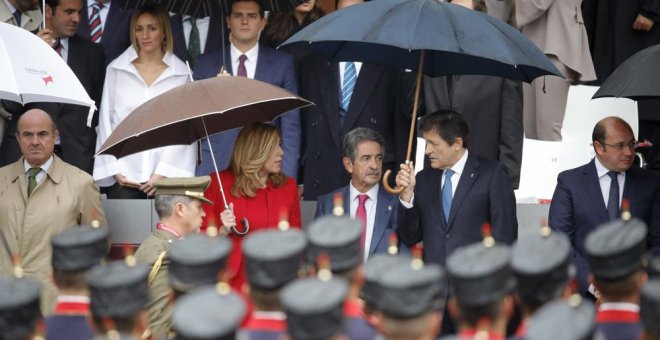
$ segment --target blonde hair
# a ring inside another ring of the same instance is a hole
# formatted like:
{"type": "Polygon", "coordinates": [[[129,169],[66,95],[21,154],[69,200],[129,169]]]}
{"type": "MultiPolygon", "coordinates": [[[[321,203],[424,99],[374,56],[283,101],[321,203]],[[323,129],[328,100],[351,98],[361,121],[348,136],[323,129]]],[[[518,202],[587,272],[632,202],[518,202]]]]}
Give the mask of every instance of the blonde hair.
{"type": "Polygon", "coordinates": [[[139,45],[137,41],[135,31],[138,18],[144,14],[149,14],[155,18],[164,34],[164,40],[161,47],[162,53],[173,52],[173,37],[168,14],[162,7],[154,3],[150,3],[135,10],[131,19],[130,28],[130,38],[131,44],[135,50],[139,53],[140,49],[139,45]]]}
{"type": "MultiPolygon", "coordinates": [[[[231,156],[228,168],[234,173],[236,180],[230,191],[234,197],[246,196],[255,198],[257,189],[260,187],[259,172],[269,158],[272,152],[279,144],[280,138],[278,129],[274,125],[263,123],[253,123],[244,127],[240,132],[235,142],[234,148],[231,156]]],[[[286,183],[287,179],[285,175],[280,172],[273,174],[269,174],[267,183],[271,183],[275,188],[280,187],[286,183]]]]}

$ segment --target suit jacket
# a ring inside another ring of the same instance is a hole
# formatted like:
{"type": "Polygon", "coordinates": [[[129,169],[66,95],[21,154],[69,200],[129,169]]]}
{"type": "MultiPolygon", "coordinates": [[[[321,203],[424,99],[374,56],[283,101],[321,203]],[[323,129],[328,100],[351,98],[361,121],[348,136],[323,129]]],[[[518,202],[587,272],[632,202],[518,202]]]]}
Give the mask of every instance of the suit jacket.
{"type": "MultiPolygon", "coordinates": [[[[105,56],[105,64],[106,66],[120,55],[131,45],[130,38],[130,22],[133,14],[133,10],[122,9],[119,1],[112,1],[110,7],[106,20],[104,24],[101,44],[103,48],[105,56]]],[[[76,34],[88,39],[91,38],[89,23],[89,18],[87,1],[83,0],[83,8],[80,13],[80,22],[76,34]]]]}
{"type": "MultiPolygon", "coordinates": [[[[600,225],[609,221],[598,178],[595,161],[593,160],[585,165],[558,174],[557,185],[552,200],[549,213],[549,223],[551,228],[567,234],[573,246],[573,259],[577,269],[577,277],[579,281],[581,291],[586,292],[588,285],[587,278],[589,270],[585,255],[584,243],[588,234],[600,225]]],[[[648,248],[654,255],[660,255],[660,177],[652,172],[640,169],[632,166],[626,173],[623,194],[623,198],[628,200],[631,214],[635,217],[642,219],[648,225],[648,248]]]]}
{"type": "MultiPolygon", "coordinates": [[[[258,53],[255,79],[275,85],[296,94],[298,92],[297,79],[292,56],[260,44],[258,53]]],[[[298,171],[300,154],[301,131],[299,110],[293,110],[277,118],[273,122],[280,129],[283,152],[283,160],[282,169],[283,173],[295,179],[298,171]]],[[[213,135],[210,138],[219,172],[227,167],[233,148],[234,143],[240,129],[234,129],[213,135]]],[[[217,76],[223,63],[221,51],[214,51],[200,55],[194,74],[194,80],[211,78],[217,76]]],[[[210,155],[210,151],[206,141],[202,141],[202,163],[197,167],[196,175],[206,175],[215,172],[210,155]]],[[[225,50],[224,62],[228,72],[232,74],[232,66],[229,45],[225,50]]]]}
{"type": "MultiPolygon", "coordinates": [[[[227,28],[223,29],[223,21],[224,17],[220,16],[211,16],[209,20],[209,25],[207,37],[204,50],[200,55],[206,53],[213,53],[222,49],[222,34],[229,31],[227,28]]],[[[183,15],[179,14],[171,15],[170,17],[171,28],[174,41],[174,46],[173,53],[180,59],[185,62],[189,60],[189,59],[183,26],[183,15]]],[[[225,42],[228,42],[227,33],[225,33],[225,42]]]]}
{"type": "Polygon", "coordinates": [[[467,122],[470,132],[470,139],[469,150],[477,155],[487,158],[500,161],[506,168],[511,180],[512,188],[517,189],[519,185],[523,143],[523,99],[521,82],[499,77],[472,75],[456,75],[447,77],[424,77],[424,100],[426,112],[432,113],[440,109],[449,109],[460,113],[467,122]]]}
{"type": "MultiPolygon", "coordinates": [[[[149,295],[146,307],[149,315],[149,327],[155,338],[165,338],[168,334],[172,325],[171,317],[173,305],[170,302],[170,295],[171,289],[169,285],[168,275],[169,259],[166,254],[162,261],[159,269],[153,280],[149,286],[149,295]]],[[[135,254],[136,260],[140,263],[153,267],[162,252],[167,252],[172,243],[178,240],[176,236],[169,232],[162,230],[154,230],[140,246],[135,254]]]]}
{"type": "Polygon", "coordinates": [[[420,241],[424,241],[424,260],[444,266],[447,259],[456,249],[482,240],[482,224],[487,222],[491,223],[493,236],[497,242],[512,244],[517,238],[517,223],[515,198],[504,166],[499,162],[483,158],[469,153],[466,163],[453,197],[450,211],[449,222],[445,222],[441,198],[441,182],[442,170],[427,168],[417,174],[412,208],[399,207],[399,234],[404,243],[411,246],[420,241]]]}
{"type": "Polygon", "coordinates": [[[385,140],[385,157],[383,161],[384,168],[396,172],[400,163],[404,160],[408,138],[409,124],[404,115],[410,115],[408,97],[411,92],[398,69],[382,65],[362,64],[342,127],[339,122],[339,98],[340,94],[339,67],[338,63],[332,62],[313,56],[303,61],[301,67],[301,96],[317,104],[301,109],[305,134],[303,144],[304,188],[304,199],[309,200],[316,200],[319,195],[331,192],[345,185],[351,179],[342,166],[342,141],[345,134],[356,127],[365,127],[378,131],[385,140]]]}
{"type": "Polygon", "coordinates": [[[572,70],[578,73],[580,81],[589,81],[597,79],[591,57],[588,40],[581,9],[581,0],[516,0],[516,21],[522,32],[529,39],[546,54],[556,56],[560,62],[572,70]]]}
{"type": "MultiPolygon", "coordinates": [[[[27,181],[24,168],[23,157],[10,165],[0,168],[0,202],[0,229],[7,241],[10,253],[20,255],[26,277],[37,279],[43,284],[41,303],[44,316],[50,314],[54,306],[56,295],[56,289],[52,281],[51,252],[50,237],[74,225],[89,224],[96,218],[103,225],[107,225],[100,200],[100,193],[89,174],[64,162],[56,156],[42,182],[38,184],[29,198],[27,196],[27,181]]],[[[0,252],[0,275],[11,275],[13,266],[5,250],[0,252]]]]}
{"type": "MultiPolygon", "coordinates": [[[[397,224],[398,196],[387,193],[383,187],[379,186],[376,214],[373,228],[372,237],[369,249],[369,256],[379,253],[386,253],[389,245],[388,238],[391,233],[397,233],[397,224]]],[[[344,212],[348,215],[350,211],[349,191],[349,186],[345,186],[331,193],[325,194],[318,197],[316,207],[315,218],[327,215],[332,215],[332,211],[334,206],[334,194],[340,192],[344,198],[344,212]]],[[[405,253],[409,252],[408,248],[404,245],[400,245],[399,251],[405,253]]]]}
{"type": "MultiPolygon", "coordinates": [[[[36,33],[39,29],[42,23],[43,18],[41,10],[37,9],[32,11],[23,12],[21,18],[21,23],[20,27],[31,32],[36,33]]],[[[3,0],[0,4],[0,22],[1,22],[17,26],[17,24],[12,12],[10,12],[7,6],[3,0]]]]}

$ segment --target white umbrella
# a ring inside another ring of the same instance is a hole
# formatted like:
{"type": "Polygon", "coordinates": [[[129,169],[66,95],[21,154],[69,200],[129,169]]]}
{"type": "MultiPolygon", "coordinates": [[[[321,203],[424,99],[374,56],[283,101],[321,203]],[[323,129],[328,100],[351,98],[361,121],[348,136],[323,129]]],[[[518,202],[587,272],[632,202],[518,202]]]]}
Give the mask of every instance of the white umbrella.
{"type": "Polygon", "coordinates": [[[96,109],[95,104],[71,69],[55,50],[40,38],[28,31],[9,24],[0,23],[0,99],[6,99],[24,104],[32,102],[55,102],[81,105],[90,107],[90,112],[96,109]]]}

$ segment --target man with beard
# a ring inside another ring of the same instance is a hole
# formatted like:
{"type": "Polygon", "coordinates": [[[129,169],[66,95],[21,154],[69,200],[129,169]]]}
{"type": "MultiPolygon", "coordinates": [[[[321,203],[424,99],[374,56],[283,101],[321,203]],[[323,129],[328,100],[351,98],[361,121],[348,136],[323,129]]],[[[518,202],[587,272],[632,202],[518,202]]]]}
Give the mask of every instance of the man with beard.
{"type": "Polygon", "coordinates": [[[331,193],[319,196],[315,217],[332,214],[334,206],[334,195],[341,194],[344,198],[344,211],[349,212],[350,216],[362,221],[364,225],[363,237],[364,247],[363,257],[364,263],[371,254],[387,252],[389,234],[396,231],[396,223],[398,203],[397,196],[387,193],[379,184],[382,172],[384,153],[384,139],[377,131],[361,127],[353,130],[346,134],[343,141],[343,164],[347,172],[352,176],[349,184],[331,193]]]}

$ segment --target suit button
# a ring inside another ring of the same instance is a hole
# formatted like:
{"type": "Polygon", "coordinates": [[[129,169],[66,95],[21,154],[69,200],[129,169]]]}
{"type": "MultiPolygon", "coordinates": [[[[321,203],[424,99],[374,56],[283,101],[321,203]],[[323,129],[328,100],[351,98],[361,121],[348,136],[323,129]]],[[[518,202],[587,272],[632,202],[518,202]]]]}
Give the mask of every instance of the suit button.
{"type": "Polygon", "coordinates": [[[313,183],[313,185],[316,189],[317,188],[320,186],[320,182],[317,180],[316,179],[313,183]]]}
{"type": "Polygon", "coordinates": [[[373,118],[372,119],[371,117],[370,122],[375,125],[376,123],[377,125],[377,119],[373,118]]]}
{"type": "Polygon", "coordinates": [[[320,159],[321,155],[321,154],[320,152],[316,152],[314,155],[315,160],[316,159],[320,159]]]}
{"type": "Polygon", "coordinates": [[[448,232],[445,236],[446,239],[449,239],[450,238],[450,234],[448,232]]]}
{"type": "Polygon", "coordinates": [[[311,126],[315,128],[316,126],[317,128],[318,123],[319,122],[312,122],[311,126]]]}

